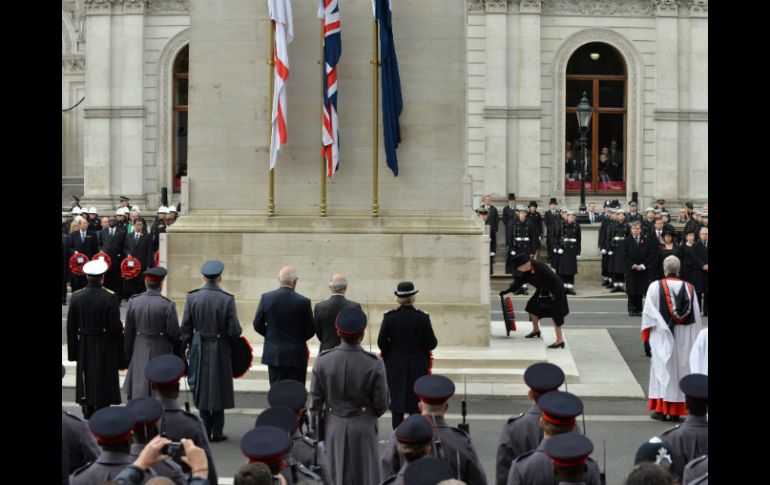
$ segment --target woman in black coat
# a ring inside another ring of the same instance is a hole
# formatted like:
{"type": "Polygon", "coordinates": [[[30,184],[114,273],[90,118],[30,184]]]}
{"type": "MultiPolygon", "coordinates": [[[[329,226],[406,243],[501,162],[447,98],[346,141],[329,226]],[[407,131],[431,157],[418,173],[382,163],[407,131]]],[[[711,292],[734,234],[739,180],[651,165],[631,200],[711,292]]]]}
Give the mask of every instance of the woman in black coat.
{"type": "Polygon", "coordinates": [[[562,281],[547,264],[531,259],[527,254],[517,254],[511,260],[518,272],[509,288],[500,292],[501,297],[504,293],[513,292],[526,283],[538,288],[528,302],[525,309],[529,313],[533,326],[533,331],[524,338],[541,337],[539,322],[540,318],[552,318],[554,322],[557,341],[548,348],[565,348],[561,327],[564,323],[564,318],[569,312],[568,304],[562,281]]]}
{"type": "MultiPolygon", "coordinates": [[[[666,225],[662,231],[662,235],[664,243],[659,245],[656,252],[653,272],[651,276],[651,281],[664,278],[665,274],[663,268],[663,262],[665,258],[672,255],[677,257],[681,260],[680,248],[676,243],[676,232],[672,225],[666,225]]],[[[651,244],[657,243],[654,231],[649,239],[651,244]]]]}
{"type": "Polygon", "coordinates": [[[389,409],[392,413],[392,423],[394,431],[404,418],[404,413],[419,414],[418,398],[413,389],[415,382],[421,377],[429,373],[431,352],[438,345],[428,314],[413,307],[414,296],[418,291],[411,282],[400,282],[395,293],[400,306],[385,313],[378,338],[378,345],[381,350],[386,369],[386,375],[391,397],[389,409]]]}

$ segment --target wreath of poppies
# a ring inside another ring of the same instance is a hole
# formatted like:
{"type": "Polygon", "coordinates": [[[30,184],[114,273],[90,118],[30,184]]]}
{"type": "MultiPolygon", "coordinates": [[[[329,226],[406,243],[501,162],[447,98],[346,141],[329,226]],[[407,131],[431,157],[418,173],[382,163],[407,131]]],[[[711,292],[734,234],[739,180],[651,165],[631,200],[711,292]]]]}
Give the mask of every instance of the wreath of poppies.
{"type": "Polygon", "coordinates": [[[83,276],[83,266],[90,260],[84,253],[77,253],[73,254],[69,261],[69,268],[72,274],[79,276],[83,276]]]}
{"type": "Polygon", "coordinates": [[[132,256],[129,256],[125,258],[121,264],[121,274],[122,278],[127,280],[135,278],[140,275],[142,271],[142,267],[140,261],[136,258],[132,256]]]}
{"type": "Polygon", "coordinates": [[[102,251],[100,251],[94,255],[91,260],[94,261],[102,259],[107,265],[109,270],[110,266],[111,268],[112,262],[110,257],[106,252],[102,251]]]}

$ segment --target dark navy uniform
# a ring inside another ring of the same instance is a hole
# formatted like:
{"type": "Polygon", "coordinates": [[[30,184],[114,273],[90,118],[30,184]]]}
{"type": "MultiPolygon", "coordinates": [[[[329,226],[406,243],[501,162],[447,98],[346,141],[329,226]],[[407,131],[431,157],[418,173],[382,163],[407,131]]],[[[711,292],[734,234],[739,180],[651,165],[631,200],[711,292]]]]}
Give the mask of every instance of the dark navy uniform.
{"type": "MultiPolygon", "coordinates": [[[[108,407],[96,411],[89,421],[90,430],[96,436],[97,440],[103,443],[107,442],[117,445],[124,443],[127,447],[131,437],[131,432],[134,426],[135,417],[132,411],[124,407],[108,407]]],[[[70,477],[70,485],[100,485],[105,481],[110,480],[116,476],[125,468],[133,462],[134,458],[127,453],[114,451],[104,451],[96,460],[76,470],[70,477]]],[[[147,470],[143,482],[156,475],[151,470],[147,470]]]]}
{"type": "MultiPolygon", "coordinates": [[[[217,485],[218,481],[215,461],[211,449],[207,433],[200,418],[194,414],[183,410],[175,398],[158,398],[163,408],[163,415],[157,425],[159,431],[173,441],[178,442],[183,438],[191,439],[195,445],[203,449],[207,456],[209,469],[209,480],[212,485],[217,485]]],[[[152,359],[145,369],[145,375],[149,382],[157,388],[169,388],[178,393],[178,383],[185,371],[185,365],[181,358],[172,354],[165,354],[152,359]]],[[[175,460],[186,472],[190,468],[180,460],[175,460]]]]}
{"type": "MultiPolygon", "coordinates": [[[[543,431],[540,425],[542,411],[535,402],[528,411],[517,416],[509,418],[502,429],[498,445],[496,459],[496,485],[504,485],[507,481],[508,474],[512,461],[519,456],[537,447],[543,439],[543,431]]],[[[565,375],[559,367],[550,363],[535,363],[526,369],[523,377],[526,384],[532,391],[536,402],[539,396],[546,393],[557,389],[564,383],[565,375]]]]}
{"type": "MultiPolygon", "coordinates": [[[[608,266],[608,271],[612,277],[614,287],[612,292],[621,292],[624,284],[626,267],[625,262],[625,257],[623,253],[623,242],[625,238],[630,232],[630,226],[624,221],[619,220],[612,225],[607,232],[607,242],[608,254],[610,258],[608,266]]],[[[622,212],[618,209],[615,210],[622,212]]]]}
{"type": "MultiPolygon", "coordinates": [[[[603,285],[607,287],[611,287],[609,270],[608,272],[609,256],[607,255],[608,249],[606,237],[608,229],[611,225],[612,222],[609,211],[605,211],[600,216],[600,226],[598,234],[598,248],[602,255],[601,272],[603,279],[603,285]]],[[[610,201],[606,200],[602,208],[606,208],[610,207],[610,201]]]]}
{"type": "Polygon", "coordinates": [[[675,479],[681,479],[685,465],[695,458],[708,453],[708,422],[706,418],[708,399],[708,377],[702,374],[691,374],[681,378],[680,387],[685,395],[688,408],[690,413],[682,424],[663,432],[660,436],[661,440],[673,450],[673,461],[671,472],[675,479]]]}
{"type": "MultiPolygon", "coordinates": [[[[382,354],[387,372],[387,380],[391,395],[390,410],[400,415],[419,413],[417,396],[413,390],[414,383],[422,376],[428,374],[431,357],[430,353],[438,344],[428,314],[409,304],[404,304],[385,313],[383,319],[377,342],[382,354]]],[[[413,284],[409,282],[401,282],[395,295],[404,297],[416,294],[413,284]]],[[[394,427],[400,424],[394,421],[394,427]]]]}
{"type": "Polygon", "coordinates": [[[553,255],[553,244],[552,246],[554,228],[553,227],[556,222],[561,220],[561,215],[559,210],[555,206],[558,204],[556,198],[551,198],[549,204],[549,210],[545,212],[543,217],[546,230],[547,253],[549,261],[552,261],[553,255]]]}
{"type": "MultiPolygon", "coordinates": [[[[511,263],[511,259],[515,254],[522,253],[532,256],[535,252],[535,234],[536,232],[527,219],[521,221],[518,217],[509,225],[511,245],[507,247],[506,269],[506,273],[514,275],[516,270],[511,263]]],[[[517,207],[517,212],[523,212],[523,207],[517,207]]]]}
{"type": "Polygon", "coordinates": [[[516,203],[515,194],[511,193],[508,196],[508,205],[503,208],[502,215],[506,240],[506,247],[511,247],[511,242],[509,239],[509,227],[516,218],[515,207],[516,203]]]}
{"type": "MultiPolygon", "coordinates": [[[[311,410],[319,422],[319,432],[325,441],[328,464],[328,475],[334,484],[346,483],[365,485],[378,485],[381,480],[378,464],[378,419],[387,409],[390,397],[384,362],[373,353],[364,351],[360,344],[343,341],[338,347],[320,353],[313,367],[311,385],[311,410]]],[[[337,321],[338,332],[344,337],[355,337],[365,331],[366,317],[360,309],[349,308],[340,312],[337,321]]]]}
{"type": "Polygon", "coordinates": [[[242,329],[238,319],[234,296],[221,289],[215,281],[224,269],[224,263],[212,259],[203,265],[201,272],[208,280],[204,287],[188,292],[181,328],[182,348],[190,348],[188,381],[193,391],[194,400],[211,440],[217,441],[227,438],[223,435],[224,419],[224,410],[234,408],[234,390],[230,340],[240,337],[242,329]]]}
{"type": "MultiPolygon", "coordinates": [[[[561,239],[558,242],[558,251],[559,259],[557,272],[564,283],[567,294],[575,294],[573,287],[578,268],[577,260],[581,253],[581,230],[580,225],[576,222],[567,222],[562,225],[561,239]]],[[[569,213],[574,215],[574,212],[569,213]]]]}
{"type": "MultiPolygon", "coordinates": [[[[120,320],[119,301],[115,294],[98,283],[89,283],[86,287],[72,295],[67,316],[67,344],[69,361],[77,361],[76,376],[76,401],[85,407],[84,416],[87,420],[95,410],[114,404],[121,404],[118,370],[127,366],[123,346],[123,327],[120,320]]],[[[103,274],[107,267],[105,262],[99,260],[87,262],[83,269],[86,274],[103,274]]]]}

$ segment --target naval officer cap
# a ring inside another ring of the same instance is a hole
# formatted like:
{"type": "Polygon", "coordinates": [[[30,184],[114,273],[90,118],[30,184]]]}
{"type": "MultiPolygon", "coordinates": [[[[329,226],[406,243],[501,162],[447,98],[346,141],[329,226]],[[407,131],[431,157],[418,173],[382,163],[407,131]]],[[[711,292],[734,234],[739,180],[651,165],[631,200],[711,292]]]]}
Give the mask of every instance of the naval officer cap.
{"type": "Polygon", "coordinates": [[[526,212],[528,209],[526,206],[522,205],[516,205],[515,208],[516,211],[522,212],[526,212]]]}
{"type": "Polygon", "coordinates": [[[308,393],[303,384],[297,381],[288,379],[275,382],[270,388],[267,396],[268,402],[270,406],[282,406],[297,411],[306,407],[308,393]]]}
{"type": "Polygon", "coordinates": [[[97,214],[98,216],[98,210],[94,207],[92,207],[88,209],[88,214],[97,214]]]}
{"type": "Polygon", "coordinates": [[[282,406],[267,408],[258,417],[254,427],[271,426],[284,430],[288,435],[293,435],[299,426],[299,422],[298,418],[293,410],[282,406]]]}
{"type": "Polygon", "coordinates": [[[168,272],[164,267],[160,266],[146,270],[143,274],[145,280],[158,281],[163,281],[166,276],[167,276],[168,272]]]}
{"type": "Polygon", "coordinates": [[[75,195],[71,195],[70,198],[70,200],[73,200],[79,203],[80,202],[80,198],[79,197],[75,195]]]}
{"type": "Polygon", "coordinates": [[[455,386],[452,380],[443,375],[433,374],[429,374],[418,378],[413,387],[415,394],[424,402],[431,405],[443,404],[451,397],[455,394],[455,386]]]}
{"type": "Polygon", "coordinates": [[[101,259],[95,259],[97,260],[88,261],[83,267],[83,273],[90,276],[98,276],[103,274],[107,271],[108,267],[107,263],[101,259]]]}
{"type": "Polygon", "coordinates": [[[209,260],[202,266],[201,270],[201,274],[207,278],[211,279],[216,278],[220,276],[224,269],[224,263],[218,260],[209,260]]]}
{"type": "Polygon", "coordinates": [[[405,471],[403,481],[404,485],[435,485],[442,481],[455,478],[454,474],[447,461],[432,457],[424,457],[409,464],[405,471]]]}
{"type": "Polygon", "coordinates": [[[590,439],[581,434],[575,433],[566,433],[554,436],[545,441],[545,452],[557,466],[564,467],[571,467],[584,465],[588,457],[593,451],[593,445],[590,439]]]}
{"type": "Polygon", "coordinates": [[[665,199],[657,199],[656,203],[659,204],[665,204],[665,199]]]}
{"type": "Polygon", "coordinates": [[[261,462],[268,465],[279,462],[282,458],[291,448],[291,442],[288,433],[281,429],[274,426],[266,426],[254,427],[246,433],[242,438],[240,444],[241,451],[248,459],[250,463],[261,462]]]}
{"type": "Polygon", "coordinates": [[[652,207],[647,207],[645,211],[646,212],[655,212],[655,209],[652,207]]]}
{"type": "Polygon", "coordinates": [[[680,379],[680,387],[682,391],[688,398],[707,401],[708,399],[708,376],[701,374],[690,374],[680,379]]]}
{"type": "Polygon", "coordinates": [[[172,354],[163,354],[152,359],[145,368],[145,378],[152,384],[158,387],[168,387],[176,385],[185,373],[185,362],[179,357],[172,354]]]}
{"type": "Polygon", "coordinates": [[[427,443],[433,438],[433,427],[431,421],[425,416],[419,414],[415,414],[410,416],[399,425],[395,431],[395,437],[398,442],[403,443],[427,443]]]}
{"type": "Polygon", "coordinates": [[[340,334],[344,336],[353,336],[363,332],[367,324],[366,316],[363,311],[357,308],[346,308],[338,313],[335,323],[335,327],[340,334]]]}
{"type": "Polygon", "coordinates": [[[129,201],[130,199],[131,198],[121,195],[119,196],[121,197],[119,197],[121,201],[129,201]]]}
{"type": "Polygon", "coordinates": [[[79,207],[76,206],[72,208],[70,213],[73,215],[77,215],[82,213],[82,209],[79,207]]]}
{"type": "Polygon", "coordinates": [[[131,410],[124,407],[116,406],[99,409],[94,413],[88,421],[89,428],[92,433],[100,443],[109,444],[125,442],[130,440],[135,421],[135,415],[131,410]]]}
{"type": "Polygon", "coordinates": [[[405,281],[398,284],[397,289],[394,294],[399,297],[403,297],[410,296],[416,294],[420,290],[415,290],[414,285],[412,282],[405,281]]]}
{"type": "Polygon", "coordinates": [[[542,411],[542,416],[544,420],[557,425],[570,425],[575,423],[575,418],[583,412],[583,402],[576,396],[568,392],[557,391],[553,391],[545,394],[540,397],[537,402],[542,411]]]}
{"type": "Polygon", "coordinates": [[[158,400],[150,396],[129,400],[125,407],[133,412],[136,420],[134,428],[150,425],[154,425],[161,417],[163,413],[163,407],[159,400],[158,400]]]}
{"type": "Polygon", "coordinates": [[[551,363],[543,362],[531,365],[524,371],[524,381],[527,386],[537,393],[541,394],[558,389],[564,383],[565,375],[563,371],[557,366],[551,363]]]}
{"type": "Polygon", "coordinates": [[[571,209],[567,211],[568,216],[569,215],[574,215],[572,216],[576,215],[576,211],[571,209]]]}

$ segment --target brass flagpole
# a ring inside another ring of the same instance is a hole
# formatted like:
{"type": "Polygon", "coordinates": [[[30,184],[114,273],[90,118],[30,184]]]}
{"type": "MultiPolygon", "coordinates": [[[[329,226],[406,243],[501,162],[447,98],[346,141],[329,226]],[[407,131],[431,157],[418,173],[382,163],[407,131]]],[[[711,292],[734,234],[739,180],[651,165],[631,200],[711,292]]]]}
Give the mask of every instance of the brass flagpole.
{"type": "Polygon", "coordinates": [[[369,62],[372,64],[373,80],[373,183],[372,214],[373,217],[379,217],[378,182],[378,89],[379,85],[378,78],[378,68],[380,64],[378,53],[378,22],[376,17],[373,22],[373,55],[373,59],[369,62]]]}
{"type": "MultiPolygon", "coordinates": [[[[274,67],[275,63],[274,56],[275,32],[275,21],[271,19],[270,26],[270,40],[269,44],[270,54],[267,62],[270,66],[268,108],[269,113],[268,118],[271,122],[268,131],[268,161],[269,163],[272,138],[272,109],[274,93],[274,67]]],[[[269,190],[268,217],[275,216],[274,178],[274,169],[269,169],[269,190]]]]}
{"type": "MultiPolygon", "coordinates": [[[[325,37],[324,36],[324,19],[320,19],[320,58],[319,63],[321,67],[321,96],[322,106],[321,110],[322,130],[322,148],[323,146],[323,138],[324,108],[323,104],[325,95],[324,91],[325,81],[325,69],[324,46],[325,37]]],[[[320,217],[325,217],[327,209],[326,163],[323,150],[322,149],[321,160],[321,189],[320,212],[320,217]]]]}

